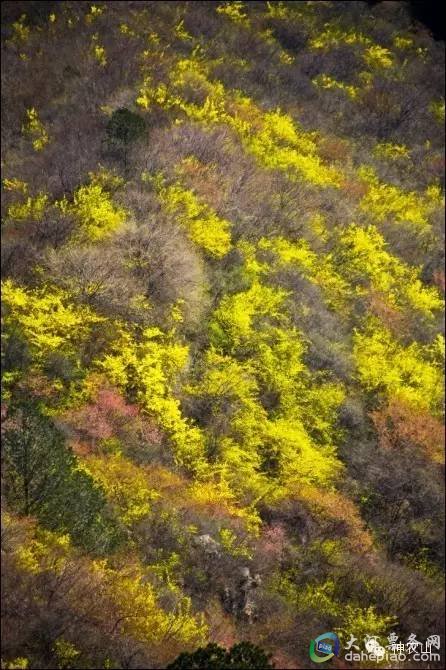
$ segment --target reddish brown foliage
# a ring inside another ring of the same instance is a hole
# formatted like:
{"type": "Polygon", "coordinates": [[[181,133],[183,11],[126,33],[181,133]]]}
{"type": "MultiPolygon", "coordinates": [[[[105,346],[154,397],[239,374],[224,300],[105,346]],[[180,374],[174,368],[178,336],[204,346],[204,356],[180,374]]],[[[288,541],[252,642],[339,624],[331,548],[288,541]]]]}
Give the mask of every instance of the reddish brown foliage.
{"type": "Polygon", "coordinates": [[[74,434],[73,448],[80,453],[85,454],[100,449],[103,442],[114,438],[125,444],[135,441],[157,445],[161,444],[162,435],[158,428],[147,418],[142,416],[137,406],[126,402],[116,389],[103,384],[97,390],[91,402],[78,409],[67,412],[63,418],[64,422],[74,434]]]}
{"type": "Polygon", "coordinates": [[[389,304],[385,296],[381,293],[371,290],[369,291],[369,308],[372,313],[377,316],[388,329],[393,333],[399,335],[408,327],[403,313],[397,308],[389,304]]]}
{"type": "Polygon", "coordinates": [[[368,189],[368,185],[364,182],[360,180],[354,179],[345,179],[342,184],[342,189],[346,195],[349,199],[356,202],[362,199],[366,194],[368,189]]]}
{"type": "Polygon", "coordinates": [[[418,408],[410,407],[397,399],[392,399],[386,407],[371,413],[371,417],[374,423],[378,436],[380,446],[385,449],[396,448],[402,449],[406,448],[421,447],[432,460],[441,463],[444,459],[444,429],[440,421],[431,415],[425,410],[418,408]]]}
{"type": "Polygon", "coordinates": [[[205,615],[210,627],[211,639],[220,645],[226,648],[229,648],[240,641],[237,636],[237,632],[233,618],[229,614],[225,613],[219,600],[214,599],[210,601],[205,610],[205,615]]]}
{"type": "Polygon", "coordinates": [[[442,178],[444,174],[445,170],[445,159],[442,155],[436,154],[437,155],[429,156],[426,160],[426,167],[428,172],[435,178],[442,178]]]}
{"type": "Polygon", "coordinates": [[[326,138],[319,144],[319,153],[323,160],[330,162],[341,161],[345,161],[348,157],[350,153],[349,147],[346,141],[333,137],[326,138]]]}
{"type": "Polygon", "coordinates": [[[446,288],[445,273],[440,269],[438,269],[433,272],[433,281],[435,285],[439,288],[445,293],[446,288]]]}
{"type": "Polygon", "coordinates": [[[198,197],[214,209],[218,211],[225,201],[227,186],[222,179],[221,175],[217,174],[213,166],[204,164],[197,161],[192,161],[183,163],[182,172],[186,177],[188,185],[195,191],[198,197]]]}
{"type": "Polygon", "coordinates": [[[282,670],[300,670],[298,669],[306,667],[297,662],[296,659],[290,656],[286,652],[278,651],[273,654],[272,660],[276,668],[280,668],[282,670]]]}
{"type": "Polygon", "coordinates": [[[265,529],[260,538],[258,544],[258,550],[262,558],[262,563],[274,565],[282,560],[285,550],[289,543],[288,542],[284,526],[280,523],[274,523],[265,529]]]}

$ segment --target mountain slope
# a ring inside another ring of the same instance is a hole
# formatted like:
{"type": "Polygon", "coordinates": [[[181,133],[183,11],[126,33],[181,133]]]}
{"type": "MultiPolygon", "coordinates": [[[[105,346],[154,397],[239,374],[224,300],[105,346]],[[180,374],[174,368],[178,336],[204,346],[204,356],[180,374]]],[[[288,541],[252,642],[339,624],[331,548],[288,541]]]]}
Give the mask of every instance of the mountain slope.
{"type": "Polygon", "coordinates": [[[324,631],[336,631],[342,642],[376,635],[385,646],[392,630],[404,640],[414,632],[420,640],[442,632],[443,501],[442,374],[443,356],[444,48],[410,18],[404,3],[320,2],[181,2],[5,3],[3,27],[3,460],[5,612],[2,656],[6,667],[158,668],[210,641],[227,646],[247,639],[271,653],[278,667],[307,667],[309,642],[324,631]]]}

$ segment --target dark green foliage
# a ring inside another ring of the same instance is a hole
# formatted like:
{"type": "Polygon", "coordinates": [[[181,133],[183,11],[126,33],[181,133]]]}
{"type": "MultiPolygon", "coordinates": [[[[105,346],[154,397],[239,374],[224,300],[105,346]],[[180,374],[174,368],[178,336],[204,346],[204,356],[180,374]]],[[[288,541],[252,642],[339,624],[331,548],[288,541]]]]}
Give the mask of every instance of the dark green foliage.
{"type": "Polygon", "coordinates": [[[110,140],[126,145],[136,140],[144,132],[146,125],[144,119],[126,108],[120,108],[113,112],[107,126],[107,135],[110,140]]]}
{"type": "Polygon", "coordinates": [[[7,500],[13,509],[22,514],[36,516],[46,528],[63,533],[68,533],[74,543],[100,553],[113,547],[118,540],[118,531],[114,522],[107,517],[105,496],[89,475],[78,467],[77,459],[65,445],[62,435],[47,417],[41,414],[35,406],[28,404],[18,407],[5,421],[2,453],[4,485],[7,500]]]}
{"type": "Polygon", "coordinates": [[[200,648],[192,653],[183,653],[171,664],[167,666],[167,670],[184,670],[188,669],[199,670],[223,670],[227,668],[240,669],[267,669],[274,668],[274,665],[270,663],[269,656],[259,647],[248,642],[242,642],[226,650],[215,643],[209,644],[204,648],[200,648]]]}

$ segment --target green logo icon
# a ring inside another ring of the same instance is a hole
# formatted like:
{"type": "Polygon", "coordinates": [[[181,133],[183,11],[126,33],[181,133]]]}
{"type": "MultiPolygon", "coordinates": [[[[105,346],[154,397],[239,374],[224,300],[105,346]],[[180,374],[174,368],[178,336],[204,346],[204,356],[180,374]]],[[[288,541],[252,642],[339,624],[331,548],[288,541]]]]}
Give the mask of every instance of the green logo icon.
{"type": "Polygon", "coordinates": [[[321,663],[329,660],[335,656],[338,656],[340,649],[340,643],[337,635],[331,632],[327,632],[310,641],[309,655],[312,661],[316,663],[321,663]]]}

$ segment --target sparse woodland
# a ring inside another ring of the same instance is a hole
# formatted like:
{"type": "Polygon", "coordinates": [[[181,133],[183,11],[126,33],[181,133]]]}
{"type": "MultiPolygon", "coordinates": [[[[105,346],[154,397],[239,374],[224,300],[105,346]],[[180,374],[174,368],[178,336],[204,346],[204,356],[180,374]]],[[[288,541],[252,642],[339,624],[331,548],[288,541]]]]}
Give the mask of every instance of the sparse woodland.
{"type": "Polygon", "coordinates": [[[187,654],[211,643],[233,651],[234,668],[244,655],[281,668],[308,668],[308,641],[324,631],[336,631],[342,642],[375,634],[385,645],[390,632],[422,638],[443,632],[444,499],[443,368],[444,46],[412,19],[404,2],[323,2],[73,2],[4,2],[2,8],[2,499],[3,629],[2,668],[146,668],[187,667],[187,654]]]}

